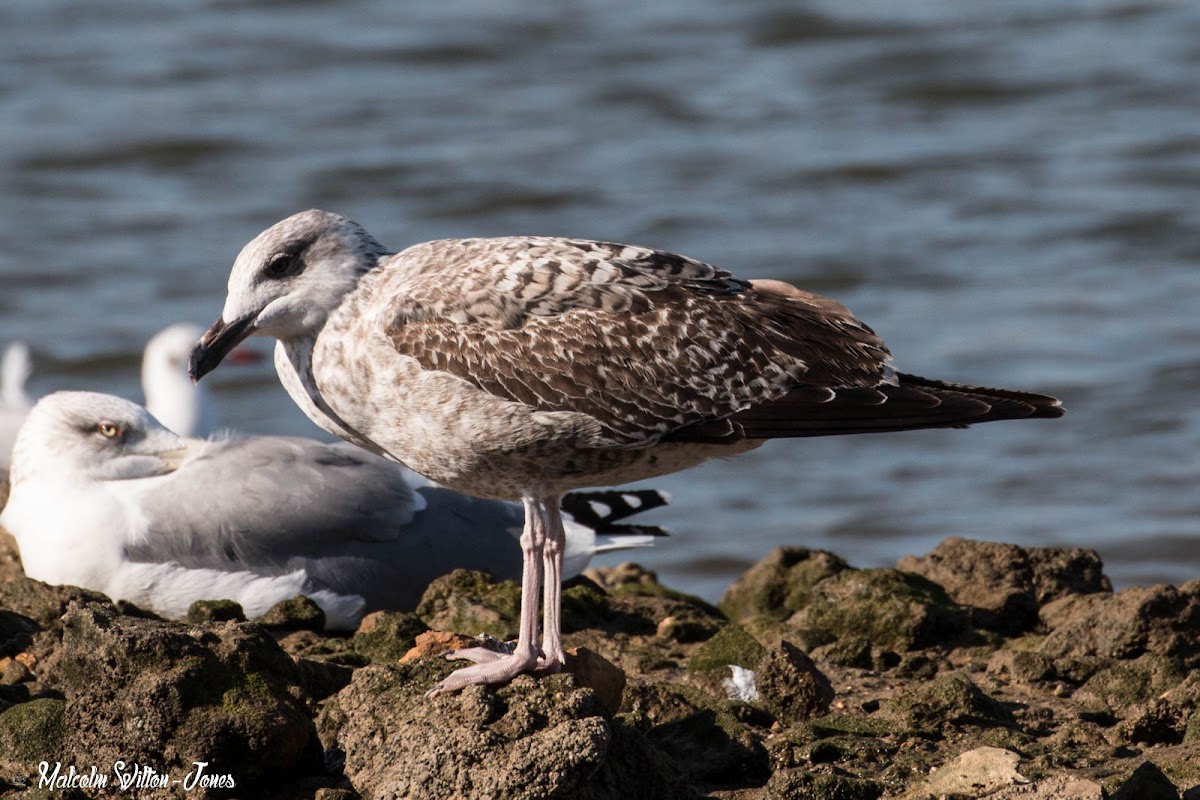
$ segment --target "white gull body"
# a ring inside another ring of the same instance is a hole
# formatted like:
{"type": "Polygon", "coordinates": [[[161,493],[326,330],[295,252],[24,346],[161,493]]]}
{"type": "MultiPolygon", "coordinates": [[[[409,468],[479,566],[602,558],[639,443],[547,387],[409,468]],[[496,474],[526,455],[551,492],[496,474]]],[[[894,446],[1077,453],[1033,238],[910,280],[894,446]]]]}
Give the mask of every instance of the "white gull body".
{"type": "Polygon", "coordinates": [[[649,248],[594,241],[541,237],[441,240],[391,253],[356,223],[340,215],[311,209],[282,220],[245,245],[233,264],[223,313],[192,352],[191,373],[197,379],[213,369],[230,349],[251,334],[276,337],[276,367],[287,392],[315,423],[337,436],[404,463],[441,484],[478,496],[521,499],[525,507],[521,626],[514,652],[505,656],[474,650],[455,654],[481,663],[454,672],[430,693],[503,682],[526,670],[560,670],[564,660],[560,627],[560,583],[564,540],[559,500],[566,491],[652,477],[751,449],[770,438],[951,427],[1002,419],[1062,416],[1059,401],[1043,395],[960,385],[895,372],[883,341],[839,303],[777,281],[746,281],[709,264],[649,248]],[[536,644],[539,594],[543,605],[542,646],[536,644]]]}
{"type": "Polygon", "coordinates": [[[162,329],[147,342],[143,352],[141,375],[145,406],[148,412],[167,428],[180,436],[205,437],[217,432],[220,426],[220,418],[216,404],[205,386],[192,382],[187,373],[187,364],[191,349],[204,330],[201,326],[192,323],[180,322],[162,329]]]}
{"type": "Polygon", "coordinates": [[[19,429],[32,405],[32,401],[26,391],[26,382],[32,371],[32,365],[28,345],[20,340],[9,343],[0,359],[0,471],[5,471],[9,467],[12,449],[19,429]]]}
{"type": "MultiPolygon", "coordinates": [[[[105,394],[61,391],[37,402],[20,433],[14,456],[12,494],[0,522],[17,540],[26,574],[38,580],[93,589],[170,618],[182,618],[196,599],[229,599],[239,602],[249,617],[259,616],[276,603],[301,593],[312,597],[325,612],[327,629],[354,629],[365,612],[377,609],[412,610],[431,579],[459,567],[486,570],[504,579],[521,575],[518,536],[523,518],[520,505],[472,498],[430,484],[399,466],[345,444],[326,444],[297,437],[250,437],[200,441],[177,438],[137,404],[105,394]]],[[[651,544],[658,529],[608,523],[662,503],[652,491],[629,495],[634,505],[621,508],[621,498],[604,495],[579,507],[591,526],[572,522],[567,530],[567,574],[582,572],[595,554],[651,544]]]]}

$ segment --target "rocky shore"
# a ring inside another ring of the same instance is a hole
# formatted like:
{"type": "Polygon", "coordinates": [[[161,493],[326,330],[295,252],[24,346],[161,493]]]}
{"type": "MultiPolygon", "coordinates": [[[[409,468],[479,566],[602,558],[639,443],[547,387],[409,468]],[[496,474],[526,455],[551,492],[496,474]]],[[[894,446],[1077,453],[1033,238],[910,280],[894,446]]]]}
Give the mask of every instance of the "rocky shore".
{"type": "Polygon", "coordinates": [[[185,623],[166,622],[78,588],[52,587],[24,578],[11,540],[2,536],[0,563],[0,797],[417,798],[677,798],[871,800],[878,798],[1045,798],[1147,800],[1200,797],[1200,583],[1112,591],[1094,551],[948,540],[927,556],[905,558],[893,569],[856,569],[833,553],[795,548],[773,551],[729,587],[718,608],[659,584],[654,575],[634,565],[590,571],[565,589],[564,612],[572,656],[569,672],[426,700],[422,694],[454,666],[438,656],[462,634],[514,635],[519,588],[478,573],[456,572],[431,585],[416,612],[371,614],[353,636],[324,635],[320,609],[299,597],[248,623],[234,603],[198,603],[185,623]]]}

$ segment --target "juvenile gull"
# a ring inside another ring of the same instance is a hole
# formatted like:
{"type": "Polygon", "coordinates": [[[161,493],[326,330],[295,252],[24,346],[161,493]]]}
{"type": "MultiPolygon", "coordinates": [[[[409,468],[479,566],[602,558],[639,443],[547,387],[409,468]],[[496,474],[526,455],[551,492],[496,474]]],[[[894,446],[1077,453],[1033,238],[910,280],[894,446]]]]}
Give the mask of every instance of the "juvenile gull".
{"type": "MultiPolygon", "coordinates": [[[[415,478],[415,489],[405,468],[343,443],[327,444],[296,437],[253,437],[206,441],[178,438],[138,405],[106,394],[59,391],[36,403],[20,432],[14,454],[11,495],[0,522],[17,540],[26,573],[36,580],[89,587],[171,618],[181,618],[196,599],[237,600],[252,618],[279,602],[303,592],[325,610],[327,629],[354,629],[364,612],[382,608],[411,610],[431,579],[459,567],[486,570],[502,578],[520,577],[522,509],[518,504],[468,497],[415,478]]],[[[649,545],[660,529],[615,523],[665,502],[659,493],[649,490],[633,493],[582,493],[572,499],[586,525],[573,522],[567,527],[567,574],[580,573],[596,553],[649,545]]]]}
{"type": "Polygon", "coordinates": [[[278,338],[274,359],[283,384],[296,403],[322,428],[460,491],[484,497],[522,500],[525,507],[521,624],[514,653],[503,657],[475,650],[455,654],[481,663],[455,671],[430,693],[504,681],[529,669],[558,670],[563,662],[559,617],[563,540],[560,499],[567,490],[645,479],[755,448],[766,439],[960,426],[1001,419],[1062,416],[1060,402],[1044,395],[960,385],[894,372],[883,341],[839,303],[779,281],[744,281],[721,269],[679,255],[628,245],[560,238],[520,237],[431,241],[392,255],[360,226],[343,216],[310,209],[273,225],[244,247],[232,267],[224,310],[191,354],[191,374],[196,380],[216,367],[228,350],[252,334],[278,338]],[[544,613],[541,649],[536,642],[538,592],[544,613]]]}

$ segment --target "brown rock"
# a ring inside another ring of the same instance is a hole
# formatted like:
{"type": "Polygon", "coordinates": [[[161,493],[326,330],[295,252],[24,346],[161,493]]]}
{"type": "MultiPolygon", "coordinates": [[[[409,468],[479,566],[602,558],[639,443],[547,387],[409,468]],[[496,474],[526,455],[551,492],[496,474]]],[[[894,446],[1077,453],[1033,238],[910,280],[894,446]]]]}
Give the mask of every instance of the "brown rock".
{"type": "Polygon", "coordinates": [[[464,797],[511,798],[515,800],[556,797],[596,800],[600,798],[689,798],[694,796],[678,772],[635,732],[618,721],[610,721],[592,691],[580,687],[574,677],[566,674],[540,678],[524,675],[497,689],[475,686],[425,701],[422,694],[450,668],[434,658],[395,667],[373,665],[357,670],[350,685],[330,701],[319,722],[325,741],[335,741],[345,752],[345,774],[362,794],[377,800],[464,797]]]}
{"type": "Polygon", "coordinates": [[[575,676],[580,685],[595,692],[600,703],[610,715],[615,715],[620,710],[626,677],[623,671],[601,656],[588,648],[566,648],[566,658],[565,671],[575,676]]]}
{"type": "Polygon", "coordinates": [[[1025,548],[1010,544],[975,541],[953,537],[945,540],[924,557],[907,556],[897,563],[897,569],[921,575],[941,585],[956,602],[982,611],[976,621],[983,626],[1010,633],[1029,630],[1038,624],[1038,608],[1063,596],[1111,591],[1111,585],[1102,572],[1102,563],[1095,551],[1076,548],[1035,547],[1025,548]]]}
{"type": "Polygon", "coordinates": [[[1188,666],[1200,666],[1200,581],[1194,581],[1178,588],[1172,586],[1134,587],[1112,595],[1098,594],[1064,597],[1042,608],[1042,620],[1052,630],[1038,647],[1039,651],[1055,657],[1091,657],[1133,659],[1145,653],[1181,658],[1188,666]]]}
{"type": "MultiPolygon", "coordinates": [[[[575,676],[580,685],[593,690],[602,706],[612,715],[619,711],[626,679],[624,672],[598,654],[587,648],[577,647],[565,649],[567,658],[564,671],[575,676]]],[[[474,647],[485,647],[504,653],[504,643],[489,638],[479,639],[446,632],[428,631],[417,636],[416,645],[399,660],[399,664],[410,664],[428,657],[438,657],[452,650],[474,647]]]]}
{"type": "Polygon", "coordinates": [[[1054,660],[1045,654],[1023,650],[1001,649],[993,653],[987,664],[987,671],[990,675],[1025,684],[1033,684],[1056,680],[1058,676],[1054,660]]]}
{"type": "Polygon", "coordinates": [[[1034,784],[1004,787],[987,796],[988,800],[1106,800],[1100,783],[1084,777],[1069,775],[1053,775],[1039,779],[1034,784]]]}
{"type": "Polygon", "coordinates": [[[451,632],[435,631],[427,631],[416,636],[414,646],[400,658],[400,664],[406,664],[411,663],[427,657],[440,656],[451,650],[464,649],[475,647],[489,647],[503,653],[502,643],[497,640],[489,638],[481,639],[451,632]]]}
{"type": "Polygon", "coordinates": [[[1020,757],[1017,753],[1001,748],[984,746],[962,753],[937,769],[923,785],[912,792],[911,796],[986,796],[1003,787],[1028,784],[1028,780],[1016,770],[1020,757]]]}
{"type": "Polygon", "coordinates": [[[835,692],[829,680],[816,666],[806,653],[784,640],[779,646],[767,652],[756,668],[756,684],[759,692],[768,708],[782,721],[790,723],[803,721],[828,713],[835,692]]]}
{"type": "MultiPolygon", "coordinates": [[[[295,664],[264,631],[255,625],[231,623],[204,630],[173,623],[122,616],[109,605],[72,605],[64,617],[62,646],[44,666],[43,672],[54,681],[65,700],[46,698],[16,705],[0,716],[0,741],[13,736],[65,763],[110,765],[119,760],[147,764],[182,775],[193,769],[193,760],[209,761],[208,774],[229,774],[243,789],[282,772],[297,775],[321,769],[321,754],[295,664]]],[[[26,760],[21,764],[29,772],[37,762],[26,760]]]]}

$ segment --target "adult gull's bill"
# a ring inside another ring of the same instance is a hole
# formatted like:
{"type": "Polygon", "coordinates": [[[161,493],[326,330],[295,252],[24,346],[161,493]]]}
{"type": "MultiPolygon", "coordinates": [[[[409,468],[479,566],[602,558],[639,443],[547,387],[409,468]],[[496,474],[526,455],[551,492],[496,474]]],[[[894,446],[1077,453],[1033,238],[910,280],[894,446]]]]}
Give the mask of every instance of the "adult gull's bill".
{"type": "MultiPolygon", "coordinates": [[[[181,618],[194,600],[228,598],[240,603],[249,617],[259,616],[277,602],[303,592],[325,610],[327,629],[354,629],[364,612],[376,609],[412,609],[431,579],[459,567],[486,570],[502,578],[520,577],[521,553],[516,537],[524,521],[521,505],[469,497],[411,478],[403,467],[342,443],[328,444],[296,437],[248,437],[202,441],[177,437],[138,405],[113,396],[87,392],[58,392],[36,403],[20,432],[14,454],[11,495],[0,522],[15,537],[26,573],[33,579],[94,589],[170,618],[181,618]]],[[[647,545],[661,532],[656,528],[613,523],[666,502],[655,491],[598,495],[573,497],[580,516],[593,527],[572,522],[567,532],[566,575],[581,573],[595,553],[647,545]]]]}
{"type": "Polygon", "coordinates": [[[251,334],[276,337],[276,367],[287,391],[312,420],[331,433],[398,461],[444,485],[478,496],[522,500],[525,508],[521,623],[515,650],[505,656],[474,650],[455,654],[481,663],[452,672],[431,693],[507,681],[519,672],[561,669],[560,587],[564,539],[559,500],[567,490],[646,479],[752,449],[768,439],[962,426],[995,420],[1062,416],[1060,402],[1044,395],[955,384],[893,371],[884,342],[839,303],[774,280],[746,281],[716,267],[675,254],[622,244],[544,237],[444,240],[419,244],[393,255],[356,223],[340,215],[311,209],[281,221],[245,245],[232,267],[223,312],[192,353],[191,373],[197,379],[217,366],[226,352],[251,334]],[[537,644],[538,596],[543,606],[542,640],[537,644]]]}

